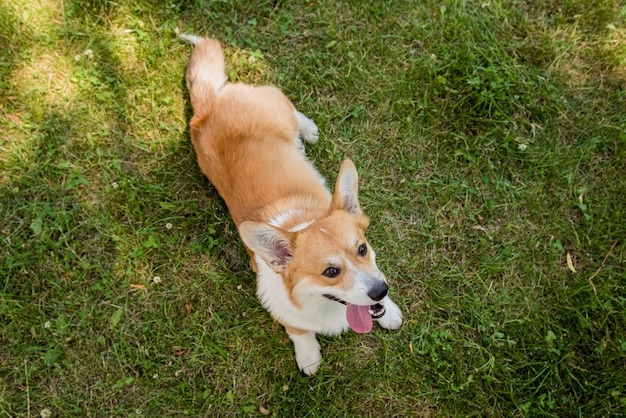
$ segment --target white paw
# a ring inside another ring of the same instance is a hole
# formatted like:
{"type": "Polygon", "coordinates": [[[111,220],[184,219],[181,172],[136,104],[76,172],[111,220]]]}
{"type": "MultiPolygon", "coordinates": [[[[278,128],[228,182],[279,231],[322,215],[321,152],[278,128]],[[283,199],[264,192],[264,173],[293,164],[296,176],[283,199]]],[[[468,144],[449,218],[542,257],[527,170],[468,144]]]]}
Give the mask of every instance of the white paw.
{"type": "Polygon", "coordinates": [[[386,329],[393,330],[398,329],[401,325],[403,321],[402,318],[402,313],[399,307],[388,297],[386,297],[383,302],[386,310],[385,314],[382,318],[378,319],[380,326],[386,329]]]}
{"type": "Polygon", "coordinates": [[[310,119],[301,113],[296,110],[295,112],[297,117],[298,123],[298,131],[303,140],[312,143],[316,143],[319,138],[319,130],[316,124],[310,119]]]}
{"type": "Polygon", "coordinates": [[[308,121],[312,123],[308,126],[301,126],[299,132],[301,133],[303,140],[313,144],[317,142],[319,138],[319,131],[317,126],[310,120],[308,121]]]}
{"type": "Polygon", "coordinates": [[[301,356],[304,358],[300,358],[300,356],[296,355],[296,360],[299,368],[305,375],[310,376],[314,374],[319,370],[321,363],[321,355],[318,351],[315,355],[305,356],[301,356]]]}
{"type": "Polygon", "coordinates": [[[293,341],[294,345],[296,360],[299,369],[305,374],[309,376],[314,374],[319,370],[321,363],[321,356],[320,347],[313,332],[308,332],[310,333],[299,335],[293,334],[289,334],[290,339],[293,341]]]}

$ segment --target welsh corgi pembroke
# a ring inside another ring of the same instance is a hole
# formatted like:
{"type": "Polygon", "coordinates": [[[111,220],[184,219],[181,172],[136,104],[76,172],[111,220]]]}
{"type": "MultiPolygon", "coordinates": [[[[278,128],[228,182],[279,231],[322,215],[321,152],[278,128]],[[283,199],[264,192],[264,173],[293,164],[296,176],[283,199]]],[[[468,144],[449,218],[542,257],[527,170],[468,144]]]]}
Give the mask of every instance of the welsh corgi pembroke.
{"type": "Polygon", "coordinates": [[[288,98],[276,87],[229,83],[225,74],[224,56],[218,40],[190,35],[181,35],[195,46],[188,63],[186,78],[193,114],[190,124],[190,131],[199,166],[225,201],[249,256],[257,279],[257,297],[276,321],[283,325],[294,346],[297,365],[305,375],[317,373],[321,363],[320,347],[315,334],[336,335],[351,329],[358,333],[369,333],[375,320],[385,329],[398,329],[403,322],[400,308],[389,298],[386,277],[377,266],[374,252],[364,236],[370,220],[362,212],[358,199],[358,178],[355,166],[349,159],[341,164],[333,195],[326,187],[324,179],[305,156],[303,140],[314,144],[318,138],[318,128],[314,122],[296,110],[288,98]]]}

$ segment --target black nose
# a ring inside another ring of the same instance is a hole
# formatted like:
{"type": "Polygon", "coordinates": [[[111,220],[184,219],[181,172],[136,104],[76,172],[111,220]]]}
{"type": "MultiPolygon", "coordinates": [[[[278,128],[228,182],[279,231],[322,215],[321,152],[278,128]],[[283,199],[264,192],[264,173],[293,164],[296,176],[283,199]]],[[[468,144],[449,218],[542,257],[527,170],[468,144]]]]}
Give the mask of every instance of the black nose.
{"type": "Polygon", "coordinates": [[[368,297],[371,299],[375,301],[379,301],[384,298],[387,294],[388,290],[388,285],[384,282],[380,282],[372,287],[368,293],[368,297]]]}

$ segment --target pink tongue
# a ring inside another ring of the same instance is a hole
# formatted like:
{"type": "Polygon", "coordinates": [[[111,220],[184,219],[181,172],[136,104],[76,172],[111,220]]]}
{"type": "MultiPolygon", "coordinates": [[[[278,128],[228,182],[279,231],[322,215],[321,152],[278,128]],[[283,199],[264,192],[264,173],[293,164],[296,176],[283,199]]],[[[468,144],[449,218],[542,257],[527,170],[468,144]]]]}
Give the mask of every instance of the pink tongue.
{"type": "Polygon", "coordinates": [[[347,320],[350,326],[355,332],[360,333],[367,333],[372,330],[373,322],[371,315],[369,312],[370,306],[360,306],[354,305],[347,303],[347,310],[346,314],[347,320]]]}

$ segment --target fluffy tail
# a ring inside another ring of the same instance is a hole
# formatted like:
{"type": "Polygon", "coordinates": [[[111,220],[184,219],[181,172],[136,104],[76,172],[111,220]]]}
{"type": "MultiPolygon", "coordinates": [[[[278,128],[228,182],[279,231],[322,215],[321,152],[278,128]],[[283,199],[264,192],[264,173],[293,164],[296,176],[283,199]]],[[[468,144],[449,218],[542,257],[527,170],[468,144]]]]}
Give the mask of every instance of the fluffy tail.
{"type": "Polygon", "coordinates": [[[186,76],[187,86],[190,94],[191,104],[195,114],[204,112],[211,103],[215,96],[227,81],[225,73],[224,58],[222,50],[218,41],[210,38],[203,38],[198,36],[182,34],[181,37],[195,45],[194,50],[188,62],[186,76]]]}

